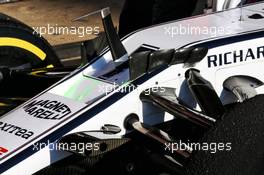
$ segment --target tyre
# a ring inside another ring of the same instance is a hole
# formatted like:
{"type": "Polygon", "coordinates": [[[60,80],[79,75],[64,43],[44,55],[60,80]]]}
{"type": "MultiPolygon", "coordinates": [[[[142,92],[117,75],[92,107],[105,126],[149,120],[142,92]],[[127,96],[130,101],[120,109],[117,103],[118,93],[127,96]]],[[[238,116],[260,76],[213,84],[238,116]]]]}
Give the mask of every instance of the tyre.
{"type": "Polygon", "coordinates": [[[8,16],[4,14],[0,14],[0,66],[10,67],[33,68],[40,68],[49,66],[50,67],[57,67],[62,66],[58,58],[52,48],[49,44],[44,38],[40,36],[31,28],[15,19],[8,16]]]}
{"type": "Polygon", "coordinates": [[[234,104],[228,107],[228,110],[221,120],[201,139],[201,143],[231,143],[231,151],[216,151],[216,153],[211,153],[207,151],[197,151],[192,157],[192,159],[186,169],[187,171],[187,175],[249,175],[259,175],[264,174],[264,168],[263,166],[264,158],[264,100],[264,95],[259,95],[242,103],[234,104]]]}

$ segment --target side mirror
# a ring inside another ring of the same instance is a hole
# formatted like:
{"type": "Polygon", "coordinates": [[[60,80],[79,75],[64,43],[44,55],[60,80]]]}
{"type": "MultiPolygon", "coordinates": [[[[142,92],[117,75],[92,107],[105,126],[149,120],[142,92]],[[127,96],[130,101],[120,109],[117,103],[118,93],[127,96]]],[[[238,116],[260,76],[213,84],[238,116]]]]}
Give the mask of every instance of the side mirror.
{"type": "Polygon", "coordinates": [[[107,39],[107,42],[111,52],[113,60],[117,65],[117,66],[121,64],[126,61],[127,61],[128,57],[127,51],[126,50],[119,37],[115,28],[112,20],[110,8],[109,7],[99,10],[95,11],[82,16],[75,19],[72,21],[77,21],[90,16],[96,14],[100,13],[101,15],[103,25],[105,34],[107,39]]]}

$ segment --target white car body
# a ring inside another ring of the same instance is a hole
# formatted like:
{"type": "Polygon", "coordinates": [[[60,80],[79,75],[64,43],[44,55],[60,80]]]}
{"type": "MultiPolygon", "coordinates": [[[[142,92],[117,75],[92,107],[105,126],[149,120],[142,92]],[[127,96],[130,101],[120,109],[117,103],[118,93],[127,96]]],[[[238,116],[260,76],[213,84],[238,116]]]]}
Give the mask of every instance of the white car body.
{"type": "MultiPolygon", "coordinates": [[[[157,85],[167,87],[173,87],[177,89],[177,94],[180,98],[188,103],[188,99],[181,90],[181,86],[185,79],[184,74],[189,68],[194,67],[200,70],[202,76],[212,83],[216,91],[224,104],[234,102],[234,98],[229,98],[222,85],[227,78],[233,75],[246,75],[254,77],[264,82],[264,71],[262,71],[264,64],[264,19],[251,19],[250,16],[263,10],[263,3],[243,7],[243,16],[244,20],[240,22],[240,9],[236,8],[220,12],[174,21],[137,31],[125,37],[122,41],[129,55],[142,46],[153,49],[174,49],[203,46],[209,47],[209,51],[206,57],[201,61],[194,65],[182,64],[172,65],[157,73],[140,77],[141,82],[135,90],[123,93],[119,91],[124,86],[120,86],[112,92],[110,89],[108,94],[103,95],[104,92],[99,92],[100,86],[109,89],[113,88],[117,85],[113,82],[127,82],[130,70],[126,70],[106,80],[102,80],[97,76],[114,68],[111,53],[107,50],[94,62],[90,65],[87,65],[72,73],[71,75],[14,110],[5,115],[0,118],[0,147],[8,149],[8,152],[0,154],[0,173],[3,175],[13,175],[18,174],[22,175],[31,174],[69,155],[69,153],[51,149],[55,141],[64,135],[76,132],[91,130],[99,130],[105,124],[111,124],[119,126],[122,130],[118,135],[122,135],[127,132],[123,125],[125,117],[131,113],[135,113],[140,116],[140,120],[152,125],[164,121],[173,120],[173,116],[167,113],[165,115],[148,110],[144,112],[142,103],[139,98],[139,94],[144,90],[157,85]],[[29,115],[30,111],[26,111],[28,104],[43,100],[58,101],[63,107],[55,114],[45,118],[40,116],[36,117],[29,115]],[[29,135],[17,134],[17,130],[12,132],[7,127],[3,129],[3,124],[8,124],[25,129],[29,135]],[[90,83],[96,87],[89,91],[87,97],[83,93],[85,89],[91,87],[90,83]],[[75,89],[74,95],[67,91],[69,87],[79,87],[84,89],[75,89]],[[35,145],[42,143],[44,146],[36,150],[35,145]],[[72,85],[81,78],[79,86],[72,85]],[[236,55],[239,59],[233,57],[238,52],[243,55],[236,55]],[[99,96],[98,100],[90,101],[99,96]],[[196,29],[190,30],[194,25],[196,29]],[[215,30],[219,31],[214,33],[215,30]]],[[[217,9],[221,9],[222,3],[218,2],[217,9]]],[[[232,7],[237,5],[237,1],[232,1],[232,7]]],[[[262,94],[262,87],[257,90],[262,94]]]]}

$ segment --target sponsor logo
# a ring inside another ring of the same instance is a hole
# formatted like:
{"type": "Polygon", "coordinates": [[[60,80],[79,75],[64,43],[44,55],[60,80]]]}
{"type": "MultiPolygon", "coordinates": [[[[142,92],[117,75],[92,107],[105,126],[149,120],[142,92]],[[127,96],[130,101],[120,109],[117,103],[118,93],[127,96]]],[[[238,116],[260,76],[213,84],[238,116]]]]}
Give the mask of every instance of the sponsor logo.
{"type": "Polygon", "coordinates": [[[211,55],[207,56],[208,62],[208,66],[209,68],[213,67],[217,67],[227,65],[243,62],[246,62],[252,60],[260,59],[264,58],[264,46],[262,46],[254,49],[250,48],[245,50],[238,50],[222,53],[215,55],[211,55]]]}
{"type": "Polygon", "coordinates": [[[30,103],[23,107],[24,111],[30,115],[30,116],[42,119],[59,120],[71,113],[71,112],[70,108],[66,105],[62,103],[57,101],[43,100],[37,100],[30,102],[30,103]]]}
{"type": "Polygon", "coordinates": [[[0,156],[3,154],[8,152],[8,149],[1,147],[0,148],[0,156]]]}
{"type": "Polygon", "coordinates": [[[16,136],[20,137],[24,139],[27,139],[34,135],[34,132],[30,131],[26,129],[24,129],[20,127],[10,124],[2,122],[0,122],[0,131],[6,132],[7,133],[12,134],[16,136]]]}

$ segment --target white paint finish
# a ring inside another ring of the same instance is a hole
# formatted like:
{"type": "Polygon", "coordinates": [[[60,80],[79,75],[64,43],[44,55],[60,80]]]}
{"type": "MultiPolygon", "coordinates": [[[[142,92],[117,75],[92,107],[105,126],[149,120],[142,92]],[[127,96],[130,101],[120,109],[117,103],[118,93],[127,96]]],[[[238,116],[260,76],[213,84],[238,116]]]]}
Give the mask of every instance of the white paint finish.
{"type": "MultiPolygon", "coordinates": [[[[195,24],[201,26],[213,26],[219,27],[223,26],[231,28],[230,35],[234,35],[241,33],[259,29],[263,29],[264,20],[260,19],[257,23],[253,21],[255,20],[247,19],[243,22],[237,21],[241,10],[237,9],[232,9],[232,10],[200,17],[188,19],[184,21],[177,21],[172,23],[154,27],[136,33],[126,38],[123,42],[129,54],[143,44],[148,44],[159,47],[163,49],[168,48],[179,48],[185,45],[205,39],[212,39],[216,37],[208,34],[204,35],[184,35],[172,37],[164,35],[164,27],[195,24]]],[[[147,115],[143,117],[142,110],[142,104],[139,98],[138,98],[141,91],[150,87],[154,86],[158,80],[160,86],[176,87],[177,94],[180,94],[180,87],[184,79],[184,73],[188,68],[181,64],[172,66],[145,82],[140,88],[140,90],[136,90],[125,96],[120,100],[93,117],[70,132],[74,132],[90,130],[98,130],[105,124],[112,124],[120,126],[122,129],[121,135],[126,132],[123,126],[123,121],[126,116],[131,113],[136,113],[140,116],[140,120],[152,124],[166,120],[172,119],[172,116],[165,114],[165,117],[157,119],[156,116],[150,116],[154,113],[150,111],[146,111],[147,115]]],[[[210,81],[216,89],[219,95],[222,91],[221,84],[225,78],[234,74],[239,73],[235,70],[243,70],[236,66],[245,67],[249,73],[248,74],[258,77],[262,77],[257,72],[255,68],[261,65],[255,66],[255,64],[246,64],[242,63],[237,65],[218,68],[212,68],[208,69],[206,59],[205,59],[194,67],[201,70],[201,75],[210,81]],[[222,73],[225,68],[226,74],[222,73]]],[[[56,152],[50,152],[49,154],[45,148],[13,167],[9,172],[27,172],[26,169],[30,169],[30,162],[42,162],[38,164],[33,164],[37,167],[30,170],[33,172],[38,169],[42,168],[52,162],[60,159],[59,155],[56,158],[56,152]]],[[[114,68],[106,64],[111,63],[111,56],[109,51],[103,57],[85,70],[85,73],[89,75],[98,75],[102,69],[108,71],[114,68]]],[[[257,41],[251,41],[253,42],[231,45],[209,51],[209,54],[224,52],[229,49],[244,48],[250,46],[258,46],[254,43],[263,43],[263,37],[257,41]]],[[[246,7],[244,15],[247,16],[254,12],[251,11],[261,7],[255,5],[246,7]]],[[[75,116],[78,116],[108,97],[104,97],[99,101],[85,109],[85,111],[78,112],[75,116]]],[[[61,127],[66,123],[63,123],[46,134],[48,134],[61,127]]],[[[226,37],[226,35],[217,35],[220,37],[226,37]]],[[[158,118],[161,115],[157,113],[158,118]]]]}
{"type": "MultiPolygon", "coordinates": [[[[48,111],[53,112],[64,118],[57,120],[38,118],[32,116],[27,113],[23,107],[20,108],[5,116],[1,117],[0,122],[10,124],[27,130],[33,132],[33,135],[27,139],[21,137],[16,135],[15,132],[10,133],[10,130],[6,131],[0,130],[1,143],[1,147],[7,148],[11,154],[6,158],[4,153],[1,157],[1,163],[18,153],[26,148],[26,146],[19,148],[23,145],[29,145],[33,142],[38,141],[45,132],[49,129],[53,127],[79,110],[85,106],[85,104],[77,102],[73,102],[72,100],[54,94],[46,93],[30,102],[39,101],[45,101],[47,100],[51,102],[55,101],[67,106],[70,111],[66,111],[65,115],[61,112],[65,112],[65,111],[57,112],[55,113],[53,109],[48,111]]],[[[36,108],[43,108],[37,105],[36,108]]],[[[25,106],[31,102],[24,105],[25,106]]],[[[49,109],[45,109],[46,111],[49,109]]],[[[38,109],[34,110],[35,111],[38,109]]]]}

